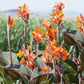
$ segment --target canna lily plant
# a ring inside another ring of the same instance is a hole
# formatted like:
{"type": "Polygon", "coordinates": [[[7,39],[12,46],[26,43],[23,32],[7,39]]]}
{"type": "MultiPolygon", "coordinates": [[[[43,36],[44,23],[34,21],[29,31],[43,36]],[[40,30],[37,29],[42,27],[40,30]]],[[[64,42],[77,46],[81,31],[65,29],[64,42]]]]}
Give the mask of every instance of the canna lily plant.
{"type": "Polygon", "coordinates": [[[1,81],[6,84],[11,84],[15,82],[16,83],[18,79],[19,83],[18,84],[58,84],[71,84],[73,83],[78,84],[82,84],[83,78],[82,74],[84,69],[84,37],[84,31],[82,27],[83,25],[84,27],[84,18],[81,13],[80,15],[80,19],[78,16],[76,22],[78,25],[78,27],[76,29],[79,31],[71,30],[62,30],[62,19],[64,15],[63,13],[63,9],[66,7],[64,5],[61,1],[60,3],[56,2],[55,4],[53,13],[49,15],[53,18],[50,20],[45,20],[42,22],[42,26],[43,26],[45,31],[44,32],[39,28],[34,29],[32,32],[31,37],[31,42],[29,46],[27,43],[27,36],[26,34],[29,17],[29,13],[30,11],[26,4],[23,5],[23,7],[19,6],[17,10],[17,16],[22,18],[21,19],[24,21],[24,35],[22,35],[22,39],[24,44],[20,50],[18,50],[18,53],[14,54],[15,53],[11,53],[10,38],[10,33],[9,31],[12,26],[13,28],[13,18],[10,18],[10,16],[8,16],[7,28],[8,32],[8,37],[9,51],[10,55],[5,52],[0,52],[0,70],[1,70],[0,74],[3,79],[5,80],[1,81]],[[41,51],[39,49],[39,44],[43,42],[44,40],[45,42],[45,50],[41,51]],[[64,48],[62,44],[61,46],[60,34],[61,32],[64,36],[64,43],[65,47],[64,48]],[[56,27],[53,27],[53,25],[56,25],[56,27]],[[33,50],[32,47],[35,47],[33,50]],[[32,45],[35,44],[35,46],[32,45]],[[7,81],[9,80],[10,82],[7,81]],[[69,49],[68,47],[69,45],[69,49]]]}

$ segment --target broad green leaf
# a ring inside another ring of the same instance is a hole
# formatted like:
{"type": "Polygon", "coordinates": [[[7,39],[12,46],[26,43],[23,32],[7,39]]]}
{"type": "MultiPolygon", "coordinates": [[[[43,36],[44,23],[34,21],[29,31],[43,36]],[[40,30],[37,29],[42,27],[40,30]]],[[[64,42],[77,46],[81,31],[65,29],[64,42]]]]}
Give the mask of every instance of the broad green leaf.
{"type": "Polygon", "coordinates": [[[0,75],[0,83],[3,82],[3,79],[0,75]]]}
{"type": "Polygon", "coordinates": [[[69,45],[67,46],[71,45],[74,45],[75,43],[74,39],[73,38],[72,39],[73,35],[65,33],[64,36],[64,42],[66,46],[69,45]]]}
{"type": "MultiPolygon", "coordinates": [[[[10,59],[9,52],[0,52],[0,60],[4,62],[5,66],[7,64],[10,64],[10,59]]],[[[15,64],[20,64],[18,60],[16,55],[13,53],[12,54],[12,63],[15,64]]]]}
{"type": "Polygon", "coordinates": [[[38,57],[34,59],[36,66],[37,64],[38,69],[42,69],[43,66],[44,68],[45,64],[39,57],[38,57]]]}
{"type": "Polygon", "coordinates": [[[77,66],[74,61],[68,59],[67,58],[64,62],[71,66],[77,73],[77,66]]]}
{"type": "MultiPolygon", "coordinates": [[[[5,75],[8,76],[9,79],[13,80],[17,80],[22,79],[22,81],[25,83],[23,84],[28,84],[28,79],[30,79],[30,74],[26,67],[22,65],[21,66],[17,58],[17,57],[13,52],[12,55],[12,63],[14,64],[10,64],[10,60],[9,59],[10,57],[8,52],[0,52],[0,62],[1,60],[0,65],[0,69],[1,67],[0,71],[2,68],[3,70],[4,68],[3,73],[7,74],[5,75]],[[1,66],[1,62],[5,65],[3,66],[2,64],[1,66]]],[[[3,78],[4,78],[4,77],[3,76],[3,78]]]]}
{"type": "Polygon", "coordinates": [[[82,71],[82,79],[84,82],[84,71],[82,71]]]}
{"type": "Polygon", "coordinates": [[[38,67],[37,67],[33,70],[32,75],[33,79],[34,78],[40,75],[41,74],[38,69],[38,67]]]}
{"type": "Polygon", "coordinates": [[[83,47],[84,47],[84,38],[82,34],[80,33],[82,32],[76,32],[75,37],[78,41],[80,41],[83,47]]]}
{"type": "Polygon", "coordinates": [[[53,76],[52,76],[47,80],[48,81],[43,84],[51,84],[52,82],[53,76]]]}
{"type": "Polygon", "coordinates": [[[44,80],[45,82],[47,78],[47,74],[43,74],[41,75],[40,75],[37,77],[31,80],[30,80],[29,84],[41,84],[44,80]]]}
{"type": "Polygon", "coordinates": [[[70,30],[66,29],[68,30],[63,31],[64,36],[64,40],[65,46],[75,45],[77,42],[82,48],[82,43],[79,41],[78,40],[75,36],[77,35],[74,35],[78,32],[74,30],[70,30]]]}
{"type": "Polygon", "coordinates": [[[77,74],[72,68],[68,68],[64,71],[63,75],[65,76],[66,73],[69,79],[69,83],[72,84],[73,83],[78,84],[78,79],[77,74]]]}
{"type": "Polygon", "coordinates": [[[83,49],[80,55],[81,65],[81,70],[84,70],[84,49],[83,49]]]}
{"type": "Polygon", "coordinates": [[[9,76],[8,77],[6,73],[4,73],[4,82],[3,80],[4,84],[12,84],[13,82],[13,81],[9,76]]]}

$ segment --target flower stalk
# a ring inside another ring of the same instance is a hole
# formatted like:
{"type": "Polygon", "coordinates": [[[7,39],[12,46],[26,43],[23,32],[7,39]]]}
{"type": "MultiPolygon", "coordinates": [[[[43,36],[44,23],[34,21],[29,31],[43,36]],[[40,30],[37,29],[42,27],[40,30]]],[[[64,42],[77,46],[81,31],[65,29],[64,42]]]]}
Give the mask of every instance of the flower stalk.
{"type": "Polygon", "coordinates": [[[60,27],[58,23],[57,25],[57,38],[58,46],[60,46],[60,27]]]}
{"type": "Polygon", "coordinates": [[[8,20],[7,27],[8,39],[9,50],[10,56],[10,64],[12,64],[12,56],[11,49],[10,36],[10,16],[8,16],[8,20]]]}
{"type": "Polygon", "coordinates": [[[32,54],[32,49],[33,39],[33,35],[31,35],[31,39],[30,46],[31,44],[30,49],[30,50],[32,54]]]}
{"type": "Polygon", "coordinates": [[[28,22],[24,21],[24,48],[27,49],[27,42],[26,35],[27,27],[27,23],[28,22]]]}
{"type": "Polygon", "coordinates": [[[38,44],[40,43],[36,42],[36,48],[35,46],[36,56],[38,56],[38,44]]]}
{"type": "Polygon", "coordinates": [[[79,83],[80,84],[82,84],[82,76],[81,71],[78,75],[79,83]]]}
{"type": "Polygon", "coordinates": [[[53,63],[54,75],[54,83],[57,84],[57,80],[56,73],[55,62],[53,57],[52,59],[53,63]]]}

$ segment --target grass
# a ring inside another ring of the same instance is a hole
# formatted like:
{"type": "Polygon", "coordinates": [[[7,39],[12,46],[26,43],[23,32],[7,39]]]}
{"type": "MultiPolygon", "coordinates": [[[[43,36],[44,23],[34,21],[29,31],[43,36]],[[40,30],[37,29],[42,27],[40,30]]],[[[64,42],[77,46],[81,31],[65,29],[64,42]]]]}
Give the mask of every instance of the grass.
{"type": "MultiPolygon", "coordinates": [[[[11,42],[11,48],[12,52],[18,52],[19,48],[20,50],[22,45],[23,47],[23,43],[19,32],[17,31],[22,30],[23,32],[24,28],[24,24],[22,19],[15,16],[14,17],[14,28],[12,29],[11,27],[10,32],[11,40],[10,38],[11,42]]],[[[32,16],[34,17],[30,17],[27,29],[27,41],[29,46],[30,42],[31,33],[34,29],[38,27],[42,29],[43,32],[45,29],[42,25],[43,20],[46,19],[51,19],[47,17],[36,16],[32,16]]],[[[8,51],[8,47],[7,32],[7,26],[6,28],[7,24],[7,18],[5,17],[0,17],[0,50],[3,51],[8,51]]],[[[77,26],[78,25],[74,22],[77,20],[73,19],[71,19],[67,20],[69,19],[65,19],[61,22],[63,23],[62,28],[63,29],[71,29],[75,30],[77,26]]],[[[42,50],[45,48],[45,43],[44,41],[41,45],[40,43],[39,49],[42,50]]],[[[63,46],[64,41],[63,40],[63,36],[61,33],[61,42],[63,46]]],[[[57,27],[53,25],[55,28],[57,27]]]]}

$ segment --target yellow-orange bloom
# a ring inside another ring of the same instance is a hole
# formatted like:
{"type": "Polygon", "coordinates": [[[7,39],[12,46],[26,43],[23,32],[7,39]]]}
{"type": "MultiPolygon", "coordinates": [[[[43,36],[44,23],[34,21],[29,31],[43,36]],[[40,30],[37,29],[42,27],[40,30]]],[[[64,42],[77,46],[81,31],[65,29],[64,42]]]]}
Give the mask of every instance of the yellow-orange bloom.
{"type": "Polygon", "coordinates": [[[55,9],[52,14],[49,15],[52,16],[52,20],[50,21],[54,24],[57,24],[61,22],[61,20],[64,15],[62,12],[62,11],[64,8],[64,4],[62,2],[58,3],[56,2],[54,7],[52,8],[56,8],[55,9]]]}
{"type": "Polygon", "coordinates": [[[43,38],[43,35],[46,33],[42,32],[42,30],[38,28],[36,28],[32,33],[33,37],[34,35],[35,41],[40,42],[41,42],[46,39],[43,38]]]}
{"type": "Polygon", "coordinates": [[[51,22],[53,22],[53,24],[61,23],[60,22],[61,20],[64,15],[60,10],[57,9],[52,12],[54,13],[49,15],[53,17],[52,18],[51,22]]]}
{"type": "Polygon", "coordinates": [[[20,62],[22,64],[27,64],[24,58],[22,58],[20,62]]]}
{"type": "Polygon", "coordinates": [[[21,57],[25,55],[23,53],[20,49],[19,51],[16,55],[21,58],[21,57]]]}
{"type": "Polygon", "coordinates": [[[36,58],[36,55],[32,53],[29,52],[29,46],[27,44],[27,49],[22,48],[22,52],[20,49],[19,52],[18,54],[17,52],[18,57],[22,58],[21,59],[20,63],[26,66],[28,70],[30,68],[34,69],[35,67],[34,58],[36,58]]]}
{"type": "Polygon", "coordinates": [[[76,23],[80,23],[79,15],[78,17],[77,15],[77,19],[76,23]]]}
{"type": "Polygon", "coordinates": [[[49,20],[47,20],[42,23],[43,27],[45,27],[47,39],[49,40],[56,39],[55,36],[55,29],[56,28],[52,27],[51,23],[49,23],[49,20]]]}
{"type": "Polygon", "coordinates": [[[12,26],[13,29],[14,26],[13,25],[14,19],[9,17],[8,22],[9,30],[12,26]]]}
{"type": "Polygon", "coordinates": [[[82,14],[80,14],[80,19],[78,15],[77,17],[77,21],[75,22],[79,25],[78,26],[76,29],[80,32],[81,32],[81,33],[83,36],[84,38],[84,28],[83,29],[81,25],[83,25],[84,26],[84,16],[83,18],[82,14]]]}
{"type": "Polygon", "coordinates": [[[45,65],[45,66],[41,68],[43,69],[39,72],[42,73],[49,72],[51,68],[49,66],[45,65]]]}
{"type": "Polygon", "coordinates": [[[18,17],[21,17],[24,21],[26,18],[26,21],[29,17],[29,13],[30,11],[26,5],[25,3],[23,6],[24,7],[18,6],[17,13],[18,17]]]}
{"type": "Polygon", "coordinates": [[[49,20],[44,20],[42,24],[44,28],[45,26],[46,29],[51,27],[51,23],[50,25],[49,20]]]}
{"type": "Polygon", "coordinates": [[[63,3],[61,2],[59,3],[55,2],[55,6],[52,8],[55,8],[59,10],[63,10],[65,7],[63,3]]]}
{"type": "Polygon", "coordinates": [[[79,31],[83,31],[83,30],[81,26],[82,25],[78,25],[78,27],[76,29],[79,31]]]}

